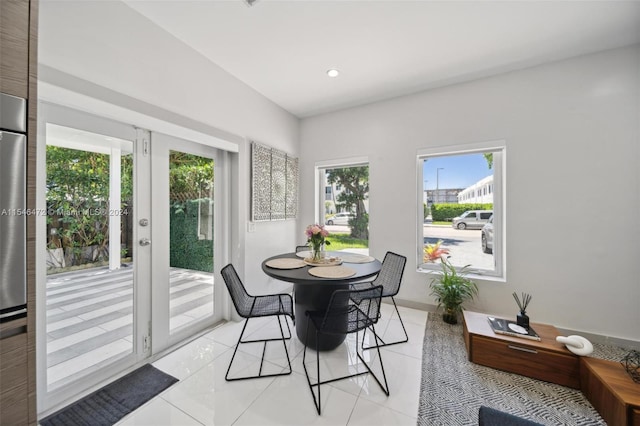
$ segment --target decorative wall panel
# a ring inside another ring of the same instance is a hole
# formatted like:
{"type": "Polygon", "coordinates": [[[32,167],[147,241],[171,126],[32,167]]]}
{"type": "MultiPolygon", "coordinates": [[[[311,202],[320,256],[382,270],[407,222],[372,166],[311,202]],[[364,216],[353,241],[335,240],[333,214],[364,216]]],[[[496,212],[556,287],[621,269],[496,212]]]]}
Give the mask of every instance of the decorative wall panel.
{"type": "Polygon", "coordinates": [[[271,157],[271,220],[280,220],[285,219],[285,206],[286,184],[286,153],[273,149],[272,148],[271,157]]]}
{"type": "Polygon", "coordinates": [[[298,158],[287,156],[286,159],[286,195],[285,218],[296,218],[298,209],[298,195],[299,179],[298,158]]]}
{"type": "Polygon", "coordinates": [[[252,221],[282,220],[297,217],[298,189],[299,174],[298,165],[298,159],[290,156],[283,152],[257,143],[252,141],[251,148],[251,182],[252,186],[251,203],[252,221]]]}
{"type": "Polygon", "coordinates": [[[253,142],[252,147],[252,219],[255,221],[261,221],[270,220],[271,202],[271,149],[253,142]]]}

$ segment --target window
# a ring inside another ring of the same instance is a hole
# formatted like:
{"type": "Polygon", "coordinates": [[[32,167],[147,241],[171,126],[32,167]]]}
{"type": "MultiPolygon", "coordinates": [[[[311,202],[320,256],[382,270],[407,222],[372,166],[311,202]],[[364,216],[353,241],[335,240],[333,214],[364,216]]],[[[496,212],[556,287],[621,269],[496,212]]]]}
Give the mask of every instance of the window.
{"type": "Polygon", "coordinates": [[[468,271],[472,274],[495,277],[501,279],[505,279],[504,252],[504,227],[505,219],[503,194],[505,149],[502,143],[490,142],[446,151],[438,150],[423,150],[418,153],[419,198],[418,253],[418,271],[441,270],[440,262],[424,258],[425,248],[441,241],[441,248],[448,250],[447,260],[458,269],[468,265],[468,271]],[[429,203],[424,202],[424,193],[435,195],[429,203]]]}
{"type": "MultiPolygon", "coordinates": [[[[317,182],[316,188],[322,191],[326,187],[332,188],[331,197],[323,199],[317,206],[317,222],[328,226],[330,246],[330,250],[337,251],[356,248],[368,251],[369,229],[368,223],[369,217],[369,170],[368,161],[364,158],[355,158],[350,160],[338,161],[330,161],[316,164],[317,182]]],[[[317,193],[316,196],[322,195],[317,193]]]]}

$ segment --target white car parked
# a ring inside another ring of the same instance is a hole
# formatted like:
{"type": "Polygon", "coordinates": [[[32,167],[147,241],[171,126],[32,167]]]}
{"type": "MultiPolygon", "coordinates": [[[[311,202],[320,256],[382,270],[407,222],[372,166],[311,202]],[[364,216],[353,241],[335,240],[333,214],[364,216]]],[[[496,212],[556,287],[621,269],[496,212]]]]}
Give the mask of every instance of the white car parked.
{"type": "Polygon", "coordinates": [[[461,216],[453,218],[452,227],[463,230],[464,229],[481,229],[488,221],[491,217],[494,211],[488,210],[470,210],[464,212],[461,216]]]}
{"type": "Polygon", "coordinates": [[[353,218],[355,217],[355,215],[351,213],[347,212],[341,212],[329,217],[326,220],[326,225],[349,225],[348,221],[353,218]]]}
{"type": "Polygon", "coordinates": [[[482,251],[485,253],[493,253],[493,214],[487,222],[483,227],[481,231],[481,237],[482,251]]]}

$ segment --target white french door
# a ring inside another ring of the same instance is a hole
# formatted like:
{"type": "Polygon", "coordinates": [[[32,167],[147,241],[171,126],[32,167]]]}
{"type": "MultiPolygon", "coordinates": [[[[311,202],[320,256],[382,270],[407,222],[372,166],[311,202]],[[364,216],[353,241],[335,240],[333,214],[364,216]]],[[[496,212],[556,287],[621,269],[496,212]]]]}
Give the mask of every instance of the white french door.
{"type": "Polygon", "coordinates": [[[36,196],[39,213],[36,218],[37,378],[39,411],[43,412],[109,379],[115,373],[127,370],[148,356],[143,339],[148,329],[150,260],[138,247],[139,229],[136,224],[150,209],[142,187],[150,182],[148,160],[142,155],[143,141],[149,134],[131,126],[56,105],[41,103],[39,107],[38,167],[36,196]]]}
{"type": "Polygon", "coordinates": [[[221,257],[215,255],[223,252],[220,235],[223,204],[223,159],[217,149],[159,133],[152,133],[151,140],[152,163],[151,168],[151,222],[152,269],[151,276],[152,288],[151,292],[153,309],[151,317],[152,341],[152,351],[156,353],[222,319],[220,280],[216,280],[214,271],[220,269],[215,260],[221,257]]]}
{"type": "Polygon", "coordinates": [[[39,116],[37,206],[44,214],[37,217],[37,367],[39,412],[45,412],[145,362],[151,357],[222,319],[220,278],[214,279],[214,269],[220,269],[215,261],[223,252],[225,185],[224,152],[199,144],[152,132],[64,107],[42,103],[39,116]]]}

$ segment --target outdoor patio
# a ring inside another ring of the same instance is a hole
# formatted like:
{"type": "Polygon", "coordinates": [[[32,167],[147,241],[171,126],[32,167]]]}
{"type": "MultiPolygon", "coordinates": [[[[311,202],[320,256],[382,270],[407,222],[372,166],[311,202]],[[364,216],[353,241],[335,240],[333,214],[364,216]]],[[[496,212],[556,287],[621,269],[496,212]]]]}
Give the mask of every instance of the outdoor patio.
{"type": "MultiPolygon", "coordinates": [[[[47,278],[46,300],[47,304],[47,381],[49,389],[56,388],[111,362],[132,352],[133,314],[133,265],[129,265],[113,271],[103,267],[52,275],[47,278]]],[[[170,326],[172,330],[211,313],[213,309],[213,273],[170,267],[170,326]]]]}

